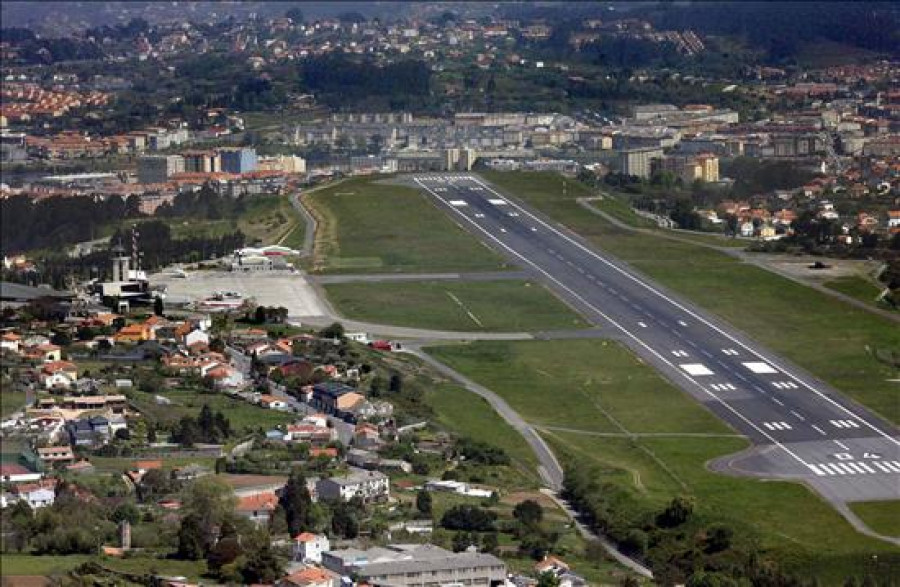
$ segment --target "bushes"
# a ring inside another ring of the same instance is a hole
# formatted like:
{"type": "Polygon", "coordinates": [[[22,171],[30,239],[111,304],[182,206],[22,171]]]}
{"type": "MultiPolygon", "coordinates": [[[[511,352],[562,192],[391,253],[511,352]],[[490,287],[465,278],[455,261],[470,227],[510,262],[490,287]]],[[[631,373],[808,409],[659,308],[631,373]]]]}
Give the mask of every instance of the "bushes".
{"type": "Polygon", "coordinates": [[[495,528],[494,522],[497,514],[481,508],[477,506],[465,505],[459,505],[451,508],[444,513],[441,520],[441,526],[449,530],[485,532],[492,532],[495,528]]]}
{"type": "Polygon", "coordinates": [[[501,448],[482,442],[467,438],[463,438],[458,441],[456,447],[457,452],[468,461],[486,465],[507,465],[511,462],[508,454],[501,448]]]}

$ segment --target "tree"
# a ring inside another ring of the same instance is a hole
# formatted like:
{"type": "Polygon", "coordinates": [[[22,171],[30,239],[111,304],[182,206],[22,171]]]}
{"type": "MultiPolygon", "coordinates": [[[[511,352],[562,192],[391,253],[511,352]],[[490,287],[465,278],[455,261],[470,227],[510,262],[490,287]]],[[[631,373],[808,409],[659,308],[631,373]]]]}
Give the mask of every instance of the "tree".
{"type": "Polygon", "coordinates": [[[351,539],[356,537],[359,532],[359,525],[357,508],[348,503],[342,502],[338,502],[334,507],[332,515],[332,528],[333,532],[346,539],[351,539]]]}
{"type": "Polygon", "coordinates": [[[271,547],[271,540],[267,533],[253,538],[247,554],[246,562],[241,567],[240,572],[245,584],[273,584],[284,575],[284,562],[271,547]]]}
{"type": "Polygon", "coordinates": [[[289,18],[295,24],[299,24],[304,22],[304,15],[301,9],[297,7],[290,7],[285,13],[285,17],[289,18]]]}
{"type": "Polygon", "coordinates": [[[441,526],[450,530],[479,531],[482,532],[493,531],[495,515],[494,513],[476,506],[468,505],[457,505],[447,510],[443,515],[441,521],[441,526]]]}
{"type": "Polygon", "coordinates": [[[254,322],[258,324],[262,324],[266,322],[266,308],[262,306],[257,306],[255,310],[254,318],[254,322]]]}
{"type": "Polygon", "coordinates": [[[489,554],[496,554],[498,550],[499,544],[498,536],[496,532],[491,532],[482,535],[482,552],[489,554]]]}
{"type": "MultiPolygon", "coordinates": [[[[216,537],[215,530],[231,520],[237,501],[230,486],[222,480],[213,476],[205,476],[191,483],[182,493],[182,508],[186,515],[182,523],[182,528],[185,532],[185,553],[195,554],[197,547],[195,542],[199,541],[199,555],[191,560],[197,560],[206,556],[216,537]],[[191,521],[185,529],[186,520],[193,517],[191,521]]],[[[180,531],[179,536],[179,546],[182,542],[180,531]]]]}
{"type": "Polygon", "coordinates": [[[192,513],[182,519],[178,534],[178,541],[177,556],[182,559],[191,560],[199,560],[203,558],[206,550],[207,535],[205,534],[200,514],[192,513]]]}
{"type": "Polygon", "coordinates": [[[471,533],[459,531],[454,534],[452,541],[452,548],[453,552],[463,552],[476,542],[475,538],[471,533]]]}
{"type": "Polygon", "coordinates": [[[560,583],[559,579],[550,571],[546,571],[541,573],[537,583],[537,587],[559,587],[560,583]]]}
{"type": "Polygon", "coordinates": [[[418,492],[416,498],[416,507],[420,514],[429,517],[432,515],[432,498],[431,493],[423,489],[418,492]]]}
{"type": "Polygon", "coordinates": [[[300,533],[314,528],[316,520],[310,493],[308,489],[305,476],[301,468],[295,468],[292,472],[284,489],[280,502],[284,510],[290,535],[295,536],[300,533]]]}
{"type": "Polygon", "coordinates": [[[685,496],[679,496],[674,498],[664,511],[657,517],[657,523],[660,527],[669,528],[678,526],[686,522],[692,516],[694,504],[693,499],[685,496]]]}
{"type": "Polygon", "coordinates": [[[136,524],[140,518],[140,514],[136,506],[130,502],[125,502],[116,507],[111,517],[112,521],[118,523],[126,520],[131,524],[136,524]]]}
{"type": "Polygon", "coordinates": [[[704,550],[711,554],[724,551],[731,547],[734,532],[732,528],[721,524],[716,524],[707,529],[704,550]]]}
{"type": "Polygon", "coordinates": [[[340,340],[344,338],[345,334],[345,330],[342,324],[336,322],[323,329],[319,333],[320,338],[335,339],[340,340]]]}
{"type": "Polygon", "coordinates": [[[519,522],[528,527],[532,527],[537,526],[541,522],[543,514],[543,509],[535,500],[525,500],[516,505],[513,511],[513,515],[519,522]]]}
{"type": "Polygon", "coordinates": [[[154,298],[154,314],[157,316],[162,316],[164,312],[164,306],[163,301],[161,297],[158,296],[154,298]]]}

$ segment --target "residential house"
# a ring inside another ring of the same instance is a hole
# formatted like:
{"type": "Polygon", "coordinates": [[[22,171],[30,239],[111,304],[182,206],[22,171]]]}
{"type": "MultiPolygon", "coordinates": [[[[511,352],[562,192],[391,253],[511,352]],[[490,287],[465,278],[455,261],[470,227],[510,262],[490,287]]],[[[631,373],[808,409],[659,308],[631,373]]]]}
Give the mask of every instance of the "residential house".
{"type": "Polygon", "coordinates": [[[274,512],[278,505],[278,498],[273,491],[240,497],[235,510],[237,514],[247,518],[259,526],[268,524],[274,512]]]}
{"type": "Polygon", "coordinates": [[[62,361],[62,352],[60,346],[48,343],[46,344],[41,344],[34,347],[33,349],[42,362],[62,361]]]}
{"type": "Polygon", "coordinates": [[[140,323],[123,326],[114,336],[116,343],[137,343],[149,340],[151,339],[152,332],[150,327],[145,323],[140,323]]]}
{"type": "Polygon", "coordinates": [[[259,402],[260,406],[269,409],[280,410],[284,410],[288,408],[288,405],[286,401],[277,397],[267,394],[260,395],[259,402]]]}
{"type": "Polygon", "coordinates": [[[7,483],[16,483],[37,481],[41,479],[42,474],[38,472],[34,472],[17,463],[10,463],[8,464],[0,464],[0,482],[7,483]]]}
{"type": "Polygon", "coordinates": [[[244,387],[246,383],[244,375],[241,371],[227,364],[219,364],[205,372],[205,377],[211,378],[217,388],[223,389],[239,389],[244,387]]]}
{"type": "Polygon", "coordinates": [[[41,369],[40,378],[45,389],[51,389],[70,388],[74,386],[78,378],[77,368],[75,364],[68,361],[50,361],[42,365],[41,369]]]}
{"type": "Polygon", "coordinates": [[[361,396],[357,393],[355,389],[345,384],[337,382],[325,382],[314,385],[312,391],[311,403],[315,407],[327,413],[333,414],[355,404],[361,396]],[[342,397],[349,394],[353,395],[347,400],[340,401],[342,397]]]}
{"type": "Polygon", "coordinates": [[[342,584],[340,575],[329,570],[314,566],[310,566],[294,572],[286,576],[275,583],[275,587],[338,587],[342,584]]]}
{"type": "Polygon", "coordinates": [[[11,492],[17,501],[25,501],[33,509],[39,508],[52,505],[55,500],[55,482],[44,482],[40,483],[30,483],[18,485],[13,488],[11,492]]]}
{"type": "Polygon", "coordinates": [[[900,230],[900,210],[891,210],[887,212],[888,216],[887,227],[890,230],[900,230]]]}
{"type": "Polygon", "coordinates": [[[110,422],[106,417],[100,416],[92,416],[92,417],[69,421],[66,426],[72,446],[94,446],[106,444],[110,439],[113,433],[110,427],[110,422]]]}
{"type": "Polygon", "coordinates": [[[7,332],[0,335],[0,349],[7,350],[16,354],[19,354],[21,350],[21,336],[14,332],[7,332]]]}
{"type": "Polygon", "coordinates": [[[306,562],[321,563],[323,553],[331,550],[330,541],[326,535],[321,535],[308,532],[304,532],[297,535],[294,540],[293,560],[300,562],[306,562]]]}
{"type": "Polygon", "coordinates": [[[302,423],[287,426],[287,432],[284,438],[286,442],[306,442],[316,444],[326,444],[336,438],[336,433],[334,429],[327,426],[321,426],[309,423],[302,423]]]}
{"type": "Polygon", "coordinates": [[[366,449],[379,447],[383,443],[381,439],[378,427],[372,424],[363,422],[357,425],[354,430],[353,439],[353,445],[357,447],[366,449]]]}
{"type": "Polygon", "coordinates": [[[342,476],[320,479],[316,486],[318,494],[322,500],[348,501],[355,497],[361,497],[365,502],[386,500],[389,496],[389,478],[381,472],[350,468],[349,472],[342,476]]]}
{"type": "Polygon", "coordinates": [[[45,467],[50,468],[59,465],[72,464],[75,460],[75,456],[71,446],[57,446],[41,447],[36,449],[37,454],[40,461],[45,467]]]}
{"type": "Polygon", "coordinates": [[[571,571],[569,565],[562,560],[552,555],[545,555],[544,559],[534,565],[535,574],[542,575],[549,572],[556,580],[559,587],[584,587],[588,585],[585,579],[571,571]]]}

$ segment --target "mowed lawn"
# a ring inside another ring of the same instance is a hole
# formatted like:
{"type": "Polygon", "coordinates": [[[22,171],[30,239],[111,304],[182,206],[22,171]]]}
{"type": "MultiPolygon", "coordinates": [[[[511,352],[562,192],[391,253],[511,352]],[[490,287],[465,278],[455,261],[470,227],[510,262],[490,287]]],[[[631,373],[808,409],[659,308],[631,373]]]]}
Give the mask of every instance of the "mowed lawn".
{"type": "Polygon", "coordinates": [[[847,570],[848,560],[867,559],[873,553],[891,553],[891,546],[857,533],[836,511],[801,484],[744,479],[714,473],[705,468],[708,461],[745,449],[749,444],[687,395],[660,378],[622,346],[601,340],[482,342],[465,345],[430,347],[426,351],[504,397],[526,420],[536,425],[561,458],[596,468],[600,479],[624,487],[654,512],[677,495],[688,494],[696,497],[698,514],[711,521],[727,523],[742,535],[758,539],[765,549],[774,549],[795,569],[834,577],[847,570]]]}
{"type": "Polygon", "coordinates": [[[774,351],[798,364],[894,423],[900,423],[900,385],[896,369],[877,359],[876,354],[900,350],[900,330],[895,323],[757,267],[749,265],[709,248],[617,228],[578,205],[574,198],[591,194],[583,184],[570,180],[564,197],[557,174],[484,173],[491,182],[588,239],[601,248],[624,260],[659,283],[714,313],[774,351]]]}
{"type": "Polygon", "coordinates": [[[0,417],[5,417],[23,408],[26,403],[26,392],[17,392],[2,390],[0,393],[0,417]]]}
{"type": "Polygon", "coordinates": [[[440,210],[421,191],[408,187],[375,182],[370,179],[351,179],[334,186],[307,194],[302,200],[318,221],[313,269],[322,272],[408,272],[496,270],[506,267],[505,261],[453,222],[447,214],[440,210]]]}
{"type": "Polygon", "coordinates": [[[129,393],[129,399],[135,402],[141,412],[151,415],[156,421],[173,423],[184,416],[191,416],[196,418],[204,405],[208,405],[213,411],[221,411],[228,419],[232,429],[241,434],[264,430],[293,421],[297,417],[294,414],[263,408],[239,399],[232,398],[220,393],[200,393],[194,390],[182,390],[162,391],[158,394],[148,394],[135,390],[129,393]],[[158,405],[153,396],[158,395],[171,401],[170,405],[158,405]]]}
{"type": "Polygon", "coordinates": [[[890,500],[888,501],[875,501],[851,503],[850,506],[851,510],[865,522],[870,528],[879,533],[888,536],[900,537],[900,500],[890,500]]]}
{"type": "Polygon", "coordinates": [[[206,571],[205,561],[189,561],[155,558],[148,556],[141,556],[119,559],[91,555],[45,556],[34,556],[23,554],[4,554],[0,555],[0,566],[3,576],[37,575],[42,576],[61,575],[87,562],[96,562],[112,571],[137,574],[146,574],[162,572],[172,576],[183,576],[197,581],[206,571]]]}
{"type": "Polygon", "coordinates": [[[576,313],[540,284],[521,280],[473,281],[442,281],[431,281],[328,284],[324,286],[330,301],[341,315],[353,319],[386,324],[454,331],[535,331],[584,327],[588,325],[576,313]]]}

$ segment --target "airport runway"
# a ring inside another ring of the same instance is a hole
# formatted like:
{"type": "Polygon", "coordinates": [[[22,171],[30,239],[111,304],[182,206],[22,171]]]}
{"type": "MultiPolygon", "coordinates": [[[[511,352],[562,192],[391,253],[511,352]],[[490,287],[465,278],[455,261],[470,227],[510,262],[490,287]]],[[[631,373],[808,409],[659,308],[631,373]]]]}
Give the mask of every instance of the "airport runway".
{"type": "Polygon", "coordinates": [[[669,292],[615,258],[588,245],[584,240],[500,193],[478,177],[470,174],[419,174],[412,181],[433,197],[459,224],[539,278],[598,326],[606,327],[648,363],[758,445],[755,449],[729,462],[730,469],[743,474],[774,478],[803,479],[829,500],[837,503],[862,500],[900,499],[900,437],[896,428],[839,395],[837,391],[772,353],[728,325],[669,292]]]}

